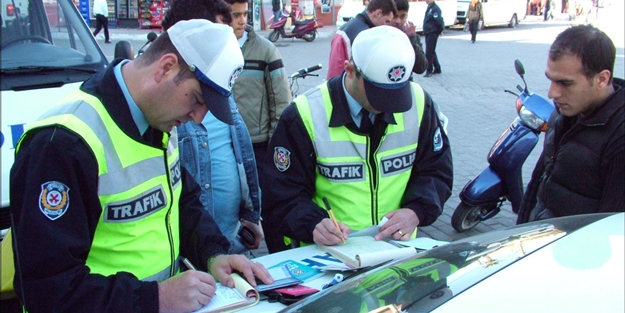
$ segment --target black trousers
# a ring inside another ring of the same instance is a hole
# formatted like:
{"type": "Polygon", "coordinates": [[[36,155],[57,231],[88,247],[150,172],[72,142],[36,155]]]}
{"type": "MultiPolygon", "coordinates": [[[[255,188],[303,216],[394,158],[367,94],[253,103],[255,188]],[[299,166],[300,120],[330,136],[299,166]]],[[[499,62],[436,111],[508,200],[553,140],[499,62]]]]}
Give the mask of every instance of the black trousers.
{"type": "Polygon", "coordinates": [[[96,17],[96,28],[93,34],[95,36],[94,37],[99,33],[102,28],[104,28],[105,42],[109,42],[110,40],[109,36],[108,23],[108,18],[101,14],[97,14],[96,17]]]}
{"type": "Polygon", "coordinates": [[[425,54],[428,64],[427,73],[441,73],[441,68],[437,56],[436,51],[436,47],[439,36],[439,34],[435,33],[429,33],[425,35],[425,39],[426,45],[425,54]]]}
{"type": "Polygon", "coordinates": [[[474,42],[475,42],[477,33],[479,28],[479,20],[473,20],[469,21],[469,28],[471,35],[471,41],[474,42]]]}

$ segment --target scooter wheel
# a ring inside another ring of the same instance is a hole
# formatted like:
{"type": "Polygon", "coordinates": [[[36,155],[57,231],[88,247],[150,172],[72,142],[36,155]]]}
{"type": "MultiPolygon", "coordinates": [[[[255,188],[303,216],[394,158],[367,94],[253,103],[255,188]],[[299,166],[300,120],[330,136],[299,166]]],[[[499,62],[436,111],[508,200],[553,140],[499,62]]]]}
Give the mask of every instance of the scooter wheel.
{"type": "Polygon", "coordinates": [[[306,42],[311,42],[315,40],[316,38],[316,31],[313,32],[308,34],[307,34],[302,37],[306,42]]]}
{"type": "Polygon", "coordinates": [[[276,42],[279,39],[280,35],[278,31],[276,30],[275,30],[268,35],[268,39],[272,42],[276,42]]]}
{"type": "Polygon", "coordinates": [[[456,231],[460,233],[471,229],[481,222],[480,217],[487,208],[486,206],[470,206],[464,203],[460,203],[455,210],[452,216],[451,224],[456,231]]]}

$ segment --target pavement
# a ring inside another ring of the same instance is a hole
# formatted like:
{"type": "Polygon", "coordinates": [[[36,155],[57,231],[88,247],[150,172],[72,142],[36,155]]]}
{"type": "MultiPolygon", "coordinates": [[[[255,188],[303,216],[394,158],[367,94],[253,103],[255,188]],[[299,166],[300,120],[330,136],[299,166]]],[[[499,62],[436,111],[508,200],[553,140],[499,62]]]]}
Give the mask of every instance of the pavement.
{"type": "MultiPolygon", "coordinates": [[[[573,22],[568,22],[568,14],[558,14],[554,21],[542,22],[542,16],[527,16],[516,29],[500,28],[487,29],[478,33],[478,43],[471,45],[468,34],[454,28],[445,31],[436,51],[443,66],[443,74],[428,78],[415,78],[439,105],[450,120],[449,133],[454,163],[454,179],[452,195],[445,205],[443,213],[433,225],[419,228],[418,235],[448,242],[515,225],[517,215],[512,212],[509,202],[504,203],[501,212],[492,218],[463,233],[457,233],[451,226],[451,216],[460,202],[458,195],[466,183],[487,166],[486,155],[491,146],[516,115],[513,105],[514,97],[503,93],[503,89],[510,89],[522,82],[514,72],[512,62],[516,57],[522,60],[526,68],[526,80],[532,91],[547,96],[548,81],[543,74],[548,48],[556,35],[573,22]]],[[[311,43],[281,39],[277,43],[288,71],[319,62],[327,66],[329,40],[337,30],[334,25],[325,25],[318,29],[318,39],[311,43]],[[316,58],[309,56],[314,49],[316,58]]],[[[614,9],[600,12],[603,18],[594,20],[595,24],[611,36],[618,50],[615,76],[623,78],[623,40],[623,10],[614,9]]],[[[145,40],[148,33],[157,30],[117,28],[110,30],[113,42],[120,40],[145,40]]],[[[530,174],[541,151],[542,139],[524,164],[523,171],[523,182],[527,184],[530,174]]],[[[254,257],[268,254],[264,241],[260,248],[253,251],[254,257]]],[[[302,91],[319,83],[309,80],[302,91]]],[[[271,30],[259,30],[258,35],[266,37],[271,30]]],[[[318,73],[325,78],[325,68],[318,73]]]]}

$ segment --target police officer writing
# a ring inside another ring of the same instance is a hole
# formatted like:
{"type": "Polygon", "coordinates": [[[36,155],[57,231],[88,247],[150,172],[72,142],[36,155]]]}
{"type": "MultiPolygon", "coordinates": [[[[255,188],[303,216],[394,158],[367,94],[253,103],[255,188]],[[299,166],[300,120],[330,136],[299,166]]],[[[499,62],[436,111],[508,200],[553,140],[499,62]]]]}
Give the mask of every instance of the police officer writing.
{"type": "Polygon", "coordinates": [[[263,186],[264,195],[263,220],[285,237],[287,243],[314,243],[326,245],[337,245],[347,238],[352,230],[360,230],[379,223],[384,216],[388,219],[375,237],[379,240],[390,235],[394,240],[408,240],[416,235],[416,226],[426,226],[434,222],[442,212],[443,204],[450,197],[452,184],[452,159],[448,138],[444,132],[430,96],[418,84],[408,81],[415,58],[413,47],[404,32],[390,26],[379,26],[362,31],[353,42],[352,59],[344,62],[344,73],[298,97],[284,112],[270,143],[270,151],[264,159],[268,184],[263,186]],[[323,203],[324,196],[328,201],[339,223],[340,231],[336,228],[323,203]]]}
{"type": "Polygon", "coordinates": [[[46,113],[29,127],[20,141],[11,173],[11,211],[14,217],[13,234],[16,267],[15,290],[27,312],[191,312],[212,301],[217,281],[227,286],[234,286],[230,274],[237,269],[251,284],[255,285],[254,275],[268,284],[273,281],[265,268],[241,255],[225,255],[230,245],[199,200],[200,189],[180,165],[176,126],[191,120],[199,124],[209,109],[222,122],[233,123],[227,100],[233,80],[243,66],[243,59],[231,28],[203,20],[192,20],[177,23],[159,36],[145,53],[133,61],[118,59],[88,80],[61,105],[46,113]],[[180,261],[185,256],[199,269],[180,273],[180,261]]]}

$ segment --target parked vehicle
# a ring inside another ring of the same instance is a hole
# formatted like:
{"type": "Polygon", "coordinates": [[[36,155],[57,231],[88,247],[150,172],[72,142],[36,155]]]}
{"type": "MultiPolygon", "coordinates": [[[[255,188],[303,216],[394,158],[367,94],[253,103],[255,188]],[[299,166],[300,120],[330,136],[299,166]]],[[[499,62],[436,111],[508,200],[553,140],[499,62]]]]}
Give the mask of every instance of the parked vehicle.
{"type": "Polygon", "coordinates": [[[363,0],[343,0],[343,1],[339,10],[338,9],[336,25],[337,29],[339,29],[346,23],[353,18],[359,13],[363,12],[367,7],[363,4],[363,0]]]}
{"type": "Polygon", "coordinates": [[[522,178],[522,167],[531,152],[538,142],[540,133],[547,130],[547,122],[555,107],[552,101],[538,94],[530,92],[524,78],[525,70],[520,60],[515,60],[515,68],[517,73],[523,81],[525,88],[517,85],[520,95],[508,90],[504,91],[517,96],[516,105],[518,116],[495,142],[488,155],[488,167],[467,183],[459,195],[462,202],[458,205],[453,214],[451,222],[454,229],[459,232],[463,232],[472,228],[482,221],[489,219],[496,215],[505,201],[509,199],[514,213],[518,212],[524,192],[522,178]]]}
{"type": "Polygon", "coordinates": [[[9,213],[9,173],[14,161],[14,150],[27,124],[38,118],[40,114],[55,106],[57,101],[79,87],[81,83],[108,65],[108,61],[72,0],[23,0],[19,1],[3,0],[3,23],[0,31],[1,37],[1,96],[1,128],[0,141],[2,160],[0,227],[3,236],[10,224],[9,213]],[[26,9],[17,10],[21,7],[26,9]]]}
{"type": "Polygon", "coordinates": [[[316,18],[304,20],[300,20],[302,13],[300,7],[293,6],[290,13],[285,11],[282,14],[280,18],[277,22],[273,22],[269,28],[274,30],[268,35],[268,39],[272,42],[276,42],[280,37],[287,38],[301,38],[308,42],[314,41],[317,35],[318,24],[316,18]],[[289,18],[291,19],[292,30],[286,32],[285,27],[286,23],[289,18]]]}
{"type": "MultiPolygon", "coordinates": [[[[331,312],[454,312],[623,312],[625,308],[624,295],[625,280],[624,267],[624,213],[603,213],[562,217],[519,225],[466,238],[433,248],[364,272],[344,272],[344,281],[310,296],[280,311],[304,313],[331,312]]],[[[259,313],[266,304],[262,302],[246,311],[259,313]]],[[[283,259],[297,259],[295,248],[290,256],[281,251],[283,259]]]]}
{"type": "MultiPolygon", "coordinates": [[[[481,28],[485,27],[508,25],[508,27],[513,28],[522,20],[526,17],[527,9],[527,0],[480,0],[482,4],[482,8],[484,15],[484,22],[481,28]]],[[[457,12],[456,23],[465,24],[467,19],[468,10],[471,0],[457,0],[457,12]]]]}

